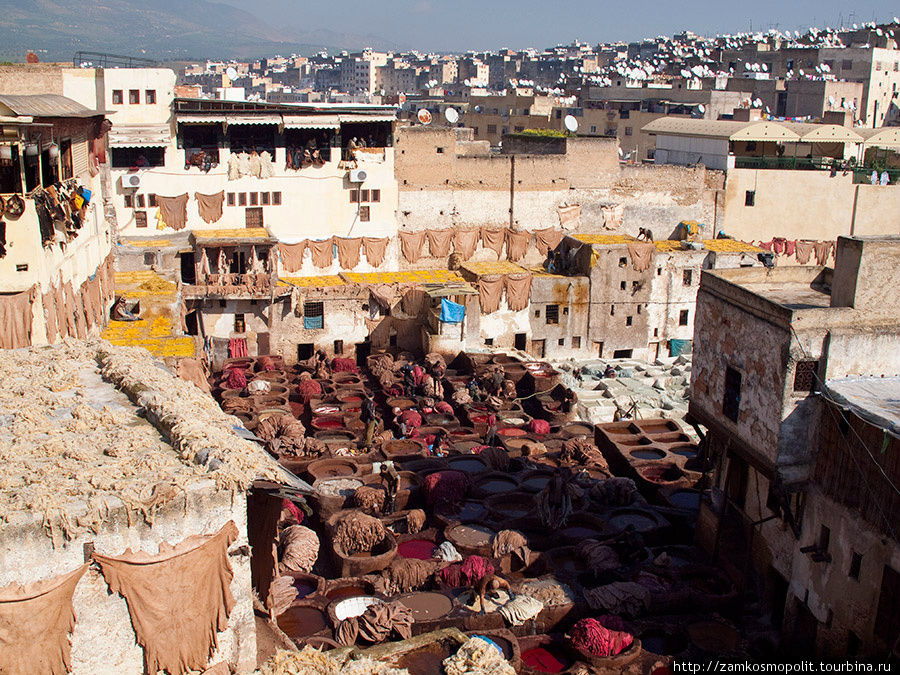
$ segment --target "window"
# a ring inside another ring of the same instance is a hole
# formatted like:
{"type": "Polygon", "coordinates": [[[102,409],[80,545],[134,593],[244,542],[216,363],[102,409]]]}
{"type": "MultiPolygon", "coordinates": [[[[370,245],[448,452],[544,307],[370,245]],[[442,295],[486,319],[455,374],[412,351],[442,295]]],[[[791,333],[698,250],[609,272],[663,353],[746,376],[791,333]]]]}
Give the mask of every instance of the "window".
{"type": "Polygon", "coordinates": [[[119,105],[123,104],[123,90],[116,89],[112,91],[112,105],[119,105]]]}
{"type": "Polygon", "coordinates": [[[436,150],[437,154],[443,154],[444,152],[444,148],[442,147],[437,147],[436,150]]]}
{"type": "Polygon", "coordinates": [[[679,317],[679,326],[687,326],[689,318],[689,310],[680,310],[679,317]]]}
{"type": "Polygon", "coordinates": [[[234,319],[234,332],[239,333],[245,333],[245,319],[244,314],[235,314],[234,319]]]}
{"type": "Polygon", "coordinates": [[[610,316],[614,316],[615,314],[615,307],[616,306],[612,305],[610,307],[610,316]]]}
{"type": "Polygon", "coordinates": [[[22,264],[16,264],[16,271],[19,272],[27,272],[28,270],[28,266],[27,262],[22,264]]]}
{"type": "Polygon", "coordinates": [[[260,201],[261,205],[269,205],[270,203],[270,193],[266,192],[262,192],[261,194],[260,192],[260,201]]]}
{"type": "Polygon", "coordinates": [[[150,89],[145,90],[145,104],[152,105],[156,104],[156,90],[150,89]]]}
{"type": "Polygon", "coordinates": [[[862,555],[854,551],[852,553],[848,576],[852,579],[858,581],[860,576],[862,559],[862,555]]]}
{"type": "Polygon", "coordinates": [[[304,302],[304,329],[324,329],[324,306],[322,302],[304,302]]]}
{"type": "Polygon", "coordinates": [[[818,361],[814,360],[804,360],[798,362],[796,367],[793,388],[794,391],[801,392],[813,392],[816,388],[816,374],[818,366],[818,361]]]}
{"type": "Polygon", "coordinates": [[[625,291],[627,288],[627,283],[626,281],[622,281],[621,283],[620,281],[620,290],[625,291]]]}
{"type": "Polygon", "coordinates": [[[360,203],[360,190],[358,189],[351,190],[349,195],[350,203],[360,203]]]}
{"type": "Polygon", "coordinates": [[[848,59],[844,59],[843,61],[842,59],[842,70],[851,70],[853,66],[853,64],[852,60],[848,59]]]}
{"type": "Polygon", "coordinates": [[[263,210],[261,207],[249,207],[245,209],[245,228],[264,228],[263,210]]]}
{"type": "Polygon", "coordinates": [[[581,347],[581,337],[579,336],[573,336],[572,339],[571,347],[574,349],[580,349],[581,347]]]}
{"type": "Polygon", "coordinates": [[[493,338],[486,338],[484,341],[485,346],[492,346],[494,341],[493,342],[493,338]]]}
{"type": "Polygon", "coordinates": [[[683,286],[692,286],[692,270],[686,268],[683,272],[683,286]]]}
{"type": "Polygon", "coordinates": [[[653,336],[656,337],[660,336],[659,335],[659,330],[658,328],[654,328],[653,336]]]}
{"type": "Polygon", "coordinates": [[[111,148],[111,160],[113,168],[136,169],[151,167],[160,167],[164,166],[165,160],[165,147],[137,147],[133,148],[111,148]]]}
{"type": "Polygon", "coordinates": [[[147,228],[147,215],[146,211],[136,211],[134,215],[135,217],[135,226],[138,228],[147,228]]]}
{"type": "Polygon", "coordinates": [[[632,326],[633,322],[633,317],[631,316],[627,316],[626,319],[626,326],[632,326]]]}
{"type": "Polygon", "coordinates": [[[637,305],[637,314],[639,314],[639,316],[642,312],[642,308],[641,305],[637,305]]]}
{"type": "Polygon", "coordinates": [[[751,207],[755,205],[755,191],[747,190],[745,193],[745,206],[751,207]]]}
{"type": "Polygon", "coordinates": [[[157,207],[158,205],[157,199],[157,195],[152,193],[148,194],[147,198],[149,207],[157,207]]]}
{"type": "Polygon", "coordinates": [[[368,189],[364,189],[360,191],[360,202],[365,203],[369,202],[369,195],[370,191],[368,189]]]}
{"type": "Polygon", "coordinates": [[[136,197],[136,203],[139,208],[145,208],[146,206],[146,202],[145,195],[143,194],[137,194],[136,197]]]}
{"type": "Polygon", "coordinates": [[[359,211],[359,218],[360,222],[370,222],[370,206],[366,205],[367,206],[360,206],[359,211]]]}
{"type": "Polygon", "coordinates": [[[625,127],[625,136],[632,136],[633,134],[633,128],[631,127],[625,127]]]}
{"type": "Polygon", "coordinates": [[[133,208],[134,203],[134,199],[133,195],[129,194],[125,194],[127,195],[124,195],[124,204],[126,208],[133,208]]]}
{"type": "Polygon", "coordinates": [[[633,349],[622,349],[618,350],[614,350],[613,355],[613,359],[623,359],[632,358],[633,353],[633,349]]]}
{"type": "Polygon", "coordinates": [[[282,192],[272,192],[272,205],[280,206],[282,202],[282,192]]]}
{"type": "Polygon", "coordinates": [[[156,262],[156,254],[153,252],[144,252],[143,257],[143,264],[146,266],[153,266],[156,262]]]}
{"type": "Polygon", "coordinates": [[[230,206],[235,206],[236,201],[235,198],[235,193],[227,193],[227,205],[230,206]]]}
{"type": "Polygon", "coordinates": [[[370,191],[370,201],[374,203],[380,202],[380,189],[374,189],[370,191]]]}
{"type": "Polygon", "coordinates": [[[734,422],[738,421],[741,393],[742,376],[740,372],[727,366],[725,376],[725,383],[722,412],[729,419],[734,422]]]}
{"type": "Polygon", "coordinates": [[[555,304],[546,306],[545,315],[545,323],[549,325],[552,324],[559,324],[559,305],[555,304]]]}
{"type": "Polygon", "coordinates": [[[828,553],[830,542],[830,528],[824,525],[821,525],[820,528],[818,540],[817,545],[821,553],[828,553]]]}
{"type": "Polygon", "coordinates": [[[135,105],[140,103],[140,90],[133,89],[129,91],[129,104],[135,105]]]}
{"type": "Polygon", "coordinates": [[[335,340],[333,344],[333,351],[335,355],[342,355],[344,352],[344,345],[343,340],[335,340]]]}
{"type": "Polygon", "coordinates": [[[620,257],[618,263],[619,268],[623,268],[627,266],[627,262],[628,262],[626,257],[620,257]]]}
{"type": "Polygon", "coordinates": [[[241,206],[246,206],[247,204],[247,193],[238,193],[238,205],[241,206]]]}
{"type": "Polygon", "coordinates": [[[487,127],[487,133],[490,134],[496,134],[497,132],[497,125],[495,124],[488,124],[487,127]]]}
{"type": "Polygon", "coordinates": [[[534,314],[535,318],[539,318],[541,313],[540,310],[541,309],[538,309],[534,311],[534,314]]]}
{"type": "Polygon", "coordinates": [[[249,193],[249,202],[250,206],[257,206],[258,204],[258,193],[256,192],[253,192],[249,193]]]}
{"type": "Polygon", "coordinates": [[[596,125],[591,125],[590,130],[591,133],[596,133],[597,129],[596,125]]]}

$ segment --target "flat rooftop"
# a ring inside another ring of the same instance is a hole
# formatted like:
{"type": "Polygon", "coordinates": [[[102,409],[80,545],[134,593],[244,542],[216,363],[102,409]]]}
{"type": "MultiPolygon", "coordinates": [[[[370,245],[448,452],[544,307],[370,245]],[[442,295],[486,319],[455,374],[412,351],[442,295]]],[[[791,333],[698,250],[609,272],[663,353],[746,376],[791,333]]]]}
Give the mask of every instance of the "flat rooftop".
{"type": "Polygon", "coordinates": [[[736,287],[790,311],[829,308],[831,304],[831,292],[830,288],[832,272],[829,268],[801,266],[771,268],[757,267],[704,271],[703,277],[706,290],[722,290],[723,285],[736,287]]]}
{"type": "Polygon", "coordinates": [[[286,475],[260,446],[239,437],[234,430],[235,419],[222,412],[211,397],[175,375],[143,349],[114,347],[103,341],[89,342],[68,340],[58,346],[0,351],[0,371],[5,385],[0,389],[0,521],[13,526],[43,526],[54,538],[100,527],[111,510],[124,509],[139,520],[183,494],[197,490],[246,490],[257,477],[285,482],[286,475]]]}

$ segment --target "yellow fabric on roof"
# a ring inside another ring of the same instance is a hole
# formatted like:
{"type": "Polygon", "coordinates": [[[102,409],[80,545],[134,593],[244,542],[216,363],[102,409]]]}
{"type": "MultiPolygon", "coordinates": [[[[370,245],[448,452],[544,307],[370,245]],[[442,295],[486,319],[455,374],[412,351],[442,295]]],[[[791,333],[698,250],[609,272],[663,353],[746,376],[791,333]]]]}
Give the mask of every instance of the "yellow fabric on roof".
{"type": "Polygon", "coordinates": [[[257,238],[262,239],[271,237],[265,228],[241,228],[238,229],[195,230],[193,234],[196,239],[215,239],[219,238],[226,239],[244,239],[257,238]]]}
{"type": "Polygon", "coordinates": [[[346,284],[340,276],[334,275],[322,275],[320,276],[288,277],[281,277],[280,280],[296,287],[318,287],[337,286],[346,284]]]}
{"type": "Polygon", "coordinates": [[[476,275],[503,274],[516,274],[526,272],[526,269],[516,264],[509,261],[487,261],[485,262],[473,262],[465,263],[462,268],[476,275]]]}
{"type": "Polygon", "coordinates": [[[623,244],[630,241],[637,241],[637,239],[629,235],[585,234],[576,234],[572,237],[583,243],[595,245],[602,245],[623,244]]]}
{"type": "Polygon", "coordinates": [[[341,273],[341,277],[348,283],[369,284],[431,283],[441,283],[464,282],[460,274],[454,271],[437,269],[439,270],[415,270],[395,272],[351,273],[347,272],[341,273]]]}
{"type": "Polygon", "coordinates": [[[162,247],[171,245],[171,240],[165,239],[148,239],[146,240],[127,240],[123,241],[123,244],[137,247],[146,247],[157,246],[162,247]]]}
{"type": "Polygon", "coordinates": [[[557,274],[551,273],[542,267],[533,267],[529,269],[535,277],[563,278],[565,278],[564,275],[557,274]]]}
{"type": "Polygon", "coordinates": [[[742,241],[730,239],[713,239],[702,241],[706,249],[717,252],[754,252],[752,253],[764,252],[764,249],[742,241]]]}
{"type": "Polygon", "coordinates": [[[681,243],[679,240],[659,240],[653,242],[657,250],[661,252],[669,252],[678,250],[682,250],[681,243]]]}

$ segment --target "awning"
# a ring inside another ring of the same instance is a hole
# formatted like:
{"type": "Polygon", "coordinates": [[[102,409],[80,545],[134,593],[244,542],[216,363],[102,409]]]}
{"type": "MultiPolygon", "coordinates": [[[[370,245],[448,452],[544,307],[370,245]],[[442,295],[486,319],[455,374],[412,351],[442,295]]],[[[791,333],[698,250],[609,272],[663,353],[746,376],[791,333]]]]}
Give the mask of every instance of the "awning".
{"type": "Polygon", "coordinates": [[[282,116],[279,114],[270,114],[227,114],[225,120],[227,125],[282,125],[282,116]]]}
{"type": "Polygon", "coordinates": [[[284,129],[339,129],[341,119],[336,115],[305,115],[301,116],[295,115],[283,115],[284,129]]]}
{"type": "Polygon", "coordinates": [[[108,136],[110,147],[116,148],[139,147],[164,147],[169,145],[171,141],[171,132],[168,124],[159,124],[155,125],[114,126],[109,132],[108,136]]]}
{"type": "Polygon", "coordinates": [[[865,139],[864,144],[868,147],[878,147],[885,148],[900,149],[900,127],[886,127],[875,129],[856,129],[865,139]]]}
{"type": "Polygon", "coordinates": [[[224,114],[208,114],[176,113],[176,121],[180,124],[220,124],[226,121],[226,118],[224,114]]]}
{"type": "Polygon", "coordinates": [[[755,142],[778,141],[796,141],[800,140],[800,135],[780,124],[772,122],[766,121],[752,124],[732,134],[728,139],[732,141],[748,141],[755,142]]]}
{"type": "Polygon", "coordinates": [[[341,123],[371,123],[380,122],[389,123],[395,121],[395,116],[379,116],[371,114],[341,114],[339,117],[341,123]]]}

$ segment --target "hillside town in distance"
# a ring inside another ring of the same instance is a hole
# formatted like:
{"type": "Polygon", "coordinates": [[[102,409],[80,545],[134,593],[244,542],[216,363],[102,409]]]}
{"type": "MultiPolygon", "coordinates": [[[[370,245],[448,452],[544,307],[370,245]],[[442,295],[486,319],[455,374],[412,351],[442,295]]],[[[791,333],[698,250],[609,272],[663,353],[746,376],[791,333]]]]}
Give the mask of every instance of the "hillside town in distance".
{"type": "Polygon", "coordinates": [[[80,51],[71,62],[43,62],[36,50],[0,67],[0,557],[0,674],[11,674],[508,675],[707,672],[892,672],[900,658],[900,18],[840,26],[702,36],[688,31],[644,40],[457,54],[361,50],[236,60],[157,62],[140,55],[80,51]]]}

